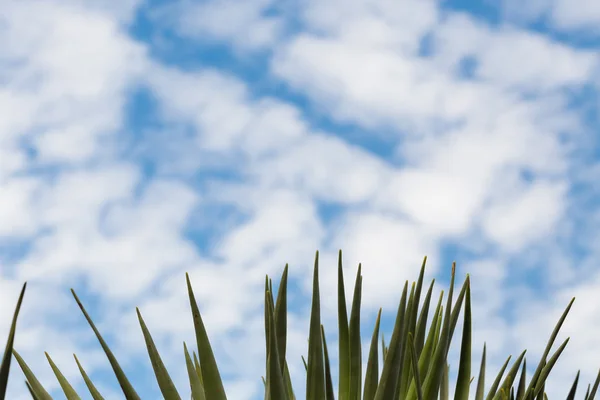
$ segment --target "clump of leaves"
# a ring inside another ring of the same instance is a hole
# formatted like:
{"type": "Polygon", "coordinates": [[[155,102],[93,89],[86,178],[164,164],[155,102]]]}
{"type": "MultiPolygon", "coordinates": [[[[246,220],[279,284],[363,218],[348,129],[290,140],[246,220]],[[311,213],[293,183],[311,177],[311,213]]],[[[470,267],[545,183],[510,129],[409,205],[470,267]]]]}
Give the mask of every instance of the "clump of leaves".
{"type": "MultiPolygon", "coordinates": [[[[408,280],[404,285],[390,342],[387,346],[382,334],[382,371],[379,377],[378,340],[381,314],[379,310],[371,339],[364,385],[362,381],[362,355],[360,325],[360,308],[362,289],[361,264],[356,276],[349,320],[346,305],[346,298],[343,280],[342,255],[340,250],[338,267],[339,382],[337,400],[449,400],[449,368],[447,356],[460,311],[464,307],[460,357],[454,400],[468,400],[471,382],[471,302],[470,279],[468,274],[453,306],[455,271],[454,263],[445,309],[442,305],[443,291],[440,295],[428,333],[426,329],[434,281],[432,281],[425,296],[423,307],[419,310],[426,259],[424,259],[418,280],[408,291],[408,280]]],[[[266,356],[265,400],[296,400],[286,358],[287,314],[287,288],[288,266],[285,266],[278,289],[276,302],[273,296],[272,282],[267,275],[265,282],[265,322],[266,356]]],[[[548,398],[544,390],[546,379],[569,340],[565,341],[551,357],[547,358],[560,328],[573,303],[573,297],[551,335],[543,355],[533,376],[527,385],[525,350],[514,362],[505,378],[501,381],[511,357],[507,359],[488,391],[484,393],[486,347],[484,347],[475,395],[475,400],[542,400],[548,398]],[[514,383],[522,362],[521,375],[515,392],[514,383]]],[[[184,353],[192,400],[226,400],[226,395],[210,342],[196,302],[189,278],[186,273],[187,286],[196,335],[197,353],[193,350],[193,361],[184,342],[184,353]]],[[[306,400],[335,400],[326,338],[320,315],[319,268],[317,251],[314,266],[312,304],[308,342],[308,362],[303,357],[306,373],[306,400]]],[[[180,396],[163,363],[141,314],[137,308],[138,318],[158,385],[166,400],[181,400],[180,396]]],[[[139,397],[77,296],[72,289],[72,294],[104,350],[127,400],[139,400],[139,397]]],[[[16,351],[13,352],[27,379],[26,383],[34,399],[47,400],[52,399],[16,351]]],[[[49,362],[68,400],[81,399],[46,353],[49,362]]],[[[86,384],[94,400],[103,399],[85,372],[78,359],[74,356],[86,384]]],[[[593,400],[600,382],[600,371],[591,391],[589,386],[584,400],[593,400]]],[[[574,400],[579,375],[579,371],[566,399],[574,400]]]]}

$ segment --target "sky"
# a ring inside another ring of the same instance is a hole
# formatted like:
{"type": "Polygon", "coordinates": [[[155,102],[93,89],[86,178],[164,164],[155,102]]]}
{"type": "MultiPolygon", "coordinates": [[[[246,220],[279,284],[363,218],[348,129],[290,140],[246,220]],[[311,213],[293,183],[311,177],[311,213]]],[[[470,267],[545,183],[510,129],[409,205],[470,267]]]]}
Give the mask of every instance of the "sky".
{"type": "MultiPolygon", "coordinates": [[[[15,347],[55,398],[64,398],[43,351],[47,351],[78,392],[90,399],[72,355],[76,354],[106,399],[123,399],[109,363],[68,289],[74,288],[143,400],[161,399],[134,308],[138,306],[183,399],[189,395],[182,342],[196,348],[184,273],[188,271],[230,400],[263,399],[264,351],[264,280],[267,273],[277,285],[285,264],[289,262],[288,361],[297,398],[305,397],[305,374],[300,355],[306,355],[314,252],[319,250],[322,315],[337,383],[337,251],[342,249],[348,297],[358,266],[362,262],[362,334],[364,362],[379,306],[383,308],[382,332],[389,339],[404,282],[416,280],[424,256],[428,256],[425,285],[436,279],[433,300],[448,288],[452,261],[456,261],[457,291],[470,273],[473,305],[473,375],[477,376],[484,341],[487,345],[486,391],[509,354],[513,361],[525,348],[529,380],[555,325],[572,297],[577,297],[551,352],[571,337],[546,386],[550,398],[564,398],[580,368],[579,399],[600,369],[600,140],[598,119],[600,76],[600,3],[586,0],[443,0],[225,0],[193,1],[9,0],[0,2],[0,302],[0,338],[6,337],[21,285],[29,282],[19,320],[15,347]]],[[[20,367],[13,360],[8,399],[29,399],[20,367]]],[[[460,318],[449,355],[451,394],[456,380],[462,322],[460,318]]]]}

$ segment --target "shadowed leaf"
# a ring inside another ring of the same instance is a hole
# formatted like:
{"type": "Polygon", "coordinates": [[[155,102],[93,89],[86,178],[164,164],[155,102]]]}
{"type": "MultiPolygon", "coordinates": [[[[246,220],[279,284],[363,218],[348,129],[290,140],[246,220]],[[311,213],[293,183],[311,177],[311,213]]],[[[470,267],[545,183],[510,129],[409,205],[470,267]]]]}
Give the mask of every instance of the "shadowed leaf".
{"type": "Polygon", "coordinates": [[[12,321],[1,365],[0,366],[0,400],[4,400],[5,398],[7,388],[13,349],[17,321],[26,288],[27,283],[25,282],[20,293],[15,310],[12,321]]]}

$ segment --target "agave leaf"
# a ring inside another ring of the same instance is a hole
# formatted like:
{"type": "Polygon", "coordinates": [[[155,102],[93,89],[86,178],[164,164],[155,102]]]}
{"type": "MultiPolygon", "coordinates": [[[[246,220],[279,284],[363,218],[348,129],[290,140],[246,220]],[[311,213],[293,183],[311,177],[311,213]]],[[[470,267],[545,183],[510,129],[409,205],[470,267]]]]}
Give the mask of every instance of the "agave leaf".
{"type": "Polygon", "coordinates": [[[46,357],[64,393],[68,400],[81,400],[79,396],[74,389],[55,364],[47,352],[45,352],[46,357]]]}
{"type": "Polygon", "coordinates": [[[400,371],[399,369],[398,383],[395,391],[394,398],[405,398],[409,387],[409,378],[412,378],[411,369],[410,354],[407,347],[406,340],[408,336],[408,333],[414,333],[414,327],[411,326],[411,322],[415,313],[414,307],[413,307],[415,299],[415,283],[413,282],[411,286],[411,290],[407,306],[406,322],[404,326],[404,331],[402,336],[404,344],[401,357],[402,361],[400,371]]]}
{"type": "Polygon", "coordinates": [[[111,365],[126,398],[126,400],[141,400],[131,384],[125,375],[122,369],[113,354],[92,321],[80,300],[73,289],[70,289],[77,303],[84,315],[86,319],[96,335],[111,365]]]}
{"type": "MultiPolygon", "coordinates": [[[[277,300],[274,313],[276,334],[277,336],[280,364],[282,371],[284,381],[288,394],[289,398],[295,398],[292,386],[286,359],[285,358],[287,334],[287,288],[288,264],[286,264],[279,286],[277,300]]],[[[269,350],[268,339],[269,335],[268,330],[267,308],[265,308],[265,335],[267,350],[267,355],[266,359],[268,360],[268,354],[269,350]]],[[[272,300],[272,280],[266,276],[265,290],[270,292],[272,300]]],[[[266,386],[266,381],[263,376],[263,380],[266,386]]]]}
{"type": "MultiPolygon", "coordinates": [[[[274,316],[275,332],[277,339],[279,358],[279,363],[283,371],[285,366],[287,326],[287,288],[288,266],[286,263],[280,282],[278,289],[277,302],[275,306],[274,316]]],[[[285,379],[285,373],[284,375],[284,381],[285,379]]]]}
{"type": "Polygon", "coordinates": [[[590,394],[590,398],[593,399],[595,396],[600,383],[600,369],[596,379],[592,390],[590,394]]]}
{"type": "Polygon", "coordinates": [[[198,377],[200,381],[200,383],[204,391],[204,384],[201,369],[199,361],[197,355],[195,351],[193,351],[193,357],[195,370],[198,377]]]}
{"type": "Polygon", "coordinates": [[[362,377],[362,348],[360,330],[360,307],[362,291],[362,287],[361,264],[359,264],[355,282],[352,306],[349,327],[349,337],[350,385],[350,390],[349,395],[351,400],[360,400],[361,395],[362,377]]]}
{"type": "Polygon", "coordinates": [[[187,370],[190,383],[191,394],[193,400],[206,400],[203,388],[199,377],[196,371],[185,342],[184,343],[184,351],[186,363],[187,370]]]}
{"type": "Polygon", "coordinates": [[[576,391],[580,373],[579,369],[578,371],[575,378],[575,379],[571,388],[567,396],[566,400],[574,400],[575,398],[576,391]]]}
{"type": "MultiPolygon", "coordinates": [[[[419,375],[423,378],[427,376],[427,374],[435,348],[435,344],[438,336],[441,324],[443,291],[441,291],[436,309],[428,335],[428,336],[419,359],[419,375]]],[[[415,382],[416,381],[412,380],[406,399],[410,400],[414,400],[417,398],[415,382]]],[[[422,382],[421,387],[422,389],[422,382]]]]}
{"type": "Polygon", "coordinates": [[[0,400],[4,400],[6,393],[12,356],[17,321],[26,288],[26,282],[25,282],[20,293],[12,321],[1,365],[0,366],[0,400]]]}
{"type": "Polygon", "coordinates": [[[471,371],[471,309],[470,286],[470,279],[467,273],[466,284],[466,296],[462,339],[458,375],[457,379],[454,400],[469,400],[470,379],[471,371]]]}
{"type": "Polygon", "coordinates": [[[500,386],[500,381],[509,362],[512,356],[511,354],[507,359],[499,372],[496,377],[490,389],[486,398],[486,400],[492,400],[498,390],[499,384],[500,386]]]}
{"type": "Polygon", "coordinates": [[[408,342],[411,358],[412,366],[414,373],[414,378],[416,383],[417,393],[417,400],[423,400],[423,396],[421,386],[421,381],[419,373],[417,357],[416,351],[413,340],[412,333],[408,333],[408,342]]]}
{"type": "Polygon", "coordinates": [[[136,311],[143,334],[150,360],[160,389],[162,394],[166,400],[182,400],[159,354],[152,337],[143,319],[140,311],[138,307],[136,307],[136,311]]]}
{"type": "MultiPolygon", "coordinates": [[[[443,317],[444,315],[444,307],[442,306],[435,329],[433,337],[433,343],[432,352],[430,356],[430,361],[432,364],[435,353],[440,345],[441,339],[441,331],[445,322],[443,317]]],[[[427,372],[428,373],[430,372],[431,368],[428,367],[427,372]]]]}
{"type": "Polygon", "coordinates": [[[584,398],[586,400],[591,400],[589,399],[590,389],[590,384],[588,384],[588,386],[586,394],[584,398]]]}
{"type": "Polygon", "coordinates": [[[518,390],[516,395],[517,399],[522,399],[524,395],[525,391],[526,373],[526,357],[523,362],[523,365],[520,378],[518,390]]]}
{"type": "Polygon", "coordinates": [[[350,347],[349,330],[343,274],[342,261],[342,252],[340,249],[338,257],[338,318],[339,340],[339,400],[350,400],[350,347]]]}
{"type": "MultiPolygon", "coordinates": [[[[416,287],[414,281],[411,288],[411,295],[409,301],[409,325],[404,337],[406,342],[405,345],[406,348],[404,358],[404,370],[402,374],[403,376],[401,383],[402,383],[403,397],[406,398],[411,387],[415,381],[415,372],[412,361],[410,352],[407,341],[408,333],[412,333],[413,343],[415,347],[415,353],[417,350],[416,344],[418,326],[417,319],[419,312],[420,293],[422,284],[422,277],[424,273],[424,268],[426,259],[424,259],[421,271],[414,294],[412,289],[416,287]]],[[[417,368],[420,354],[421,353],[417,353],[417,368]]],[[[422,352],[424,343],[420,343],[420,348],[422,352]]],[[[423,342],[424,336],[420,340],[423,342]]]]}
{"type": "Polygon", "coordinates": [[[40,400],[53,400],[49,394],[43,387],[37,379],[31,370],[23,359],[15,349],[13,349],[13,353],[25,376],[31,389],[36,395],[40,400]]]}
{"type": "Polygon", "coordinates": [[[406,306],[408,285],[408,281],[406,281],[403,290],[397,313],[395,324],[388,352],[385,359],[379,384],[376,391],[375,400],[380,400],[391,399],[395,393],[398,382],[399,369],[401,368],[401,353],[403,342],[402,334],[404,330],[406,306]]]}
{"type": "MultiPolygon", "coordinates": [[[[268,321],[269,316],[268,315],[268,308],[265,303],[264,312],[265,335],[265,365],[266,371],[268,370],[268,366],[269,344],[269,336],[270,338],[269,329],[270,329],[268,321]]],[[[267,274],[265,277],[265,293],[270,293],[269,278],[267,274]]],[[[267,390],[266,394],[269,391],[267,390]]]]}
{"type": "Polygon", "coordinates": [[[335,400],[332,380],[331,375],[331,371],[328,352],[325,334],[323,325],[321,325],[321,331],[322,335],[324,352],[325,364],[326,391],[326,400],[335,400]]]}
{"type": "Polygon", "coordinates": [[[383,332],[382,335],[382,358],[384,363],[385,361],[388,349],[385,344],[385,340],[383,332]]]}
{"type": "Polygon", "coordinates": [[[537,381],[550,350],[567,315],[575,300],[574,296],[561,316],[551,335],[543,354],[539,364],[528,386],[524,396],[526,400],[532,392],[534,388],[537,385],[537,381]]]}
{"type": "Polygon", "coordinates": [[[307,383],[306,390],[307,400],[322,400],[325,396],[325,383],[322,340],[320,328],[321,324],[320,313],[320,300],[318,276],[318,258],[319,254],[317,250],[316,254],[314,268],[312,305],[310,321],[307,374],[307,383]]]}
{"type": "MultiPolygon", "coordinates": [[[[270,365],[271,367],[270,359],[271,353],[270,349],[271,331],[271,327],[269,324],[269,318],[273,318],[269,314],[269,309],[265,298],[265,339],[266,349],[265,356],[265,374],[266,378],[264,379],[265,385],[265,393],[264,400],[271,400],[271,380],[270,365]]],[[[265,279],[265,297],[272,296],[270,293],[272,293],[269,284],[269,279],[268,275],[265,279]]]]}
{"type": "Polygon", "coordinates": [[[279,360],[277,338],[274,325],[274,312],[271,293],[268,290],[265,294],[265,306],[267,310],[269,329],[269,335],[268,339],[269,343],[269,347],[267,377],[267,389],[269,393],[269,398],[276,399],[287,400],[288,396],[286,387],[283,378],[282,370],[279,364],[279,360]]]}
{"type": "MultiPolygon", "coordinates": [[[[265,334],[265,343],[266,347],[265,358],[265,370],[266,380],[264,377],[263,379],[265,386],[264,400],[271,400],[270,377],[270,349],[271,327],[269,323],[269,319],[274,317],[270,315],[266,297],[265,298],[264,314],[265,334]]],[[[272,288],[272,281],[267,274],[265,277],[265,296],[270,297],[272,303],[274,303],[272,288]]]]}
{"type": "Polygon", "coordinates": [[[435,282],[435,278],[430,285],[423,304],[416,327],[415,342],[415,347],[417,352],[417,356],[421,357],[420,356],[424,346],[425,338],[426,327],[432,293],[433,287],[435,282]]]}
{"type": "Polygon", "coordinates": [[[455,274],[455,265],[453,262],[450,286],[448,295],[447,304],[439,345],[436,349],[432,361],[432,366],[425,379],[423,387],[423,396],[427,399],[431,399],[435,396],[439,389],[446,362],[447,353],[450,336],[450,322],[451,316],[452,298],[454,286],[455,274]]]}
{"type": "Polygon", "coordinates": [[[540,393],[544,393],[545,381],[558,358],[566,346],[570,338],[567,338],[550,359],[543,368],[539,378],[539,385],[540,383],[539,389],[534,390],[534,397],[540,393]]]}
{"type": "MultiPolygon", "coordinates": [[[[427,316],[431,294],[432,283],[427,294],[420,314],[415,326],[412,326],[412,332],[414,332],[414,343],[416,351],[417,357],[419,357],[424,344],[425,332],[427,316]],[[420,325],[423,317],[424,319],[424,323],[422,329],[420,325]]],[[[417,313],[420,301],[424,277],[425,268],[427,259],[426,255],[423,260],[417,283],[415,295],[415,305],[414,309],[415,313],[414,317],[416,318],[417,313]]]]}
{"type": "Polygon", "coordinates": [[[33,399],[34,400],[40,400],[40,398],[33,390],[31,386],[27,380],[25,380],[25,383],[33,399]]]}
{"type": "Polygon", "coordinates": [[[536,400],[544,400],[545,394],[545,384],[542,383],[542,384],[539,390],[541,390],[540,391],[536,397],[536,400]]]}
{"type": "Polygon", "coordinates": [[[448,364],[444,364],[443,372],[441,376],[440,389],[439,387],[440,396],[440,400],[449,400],[449,366],[448,364]]]}
{"type": "Polygon", "coordinates": [[[495,394],[498,395],[499,395],[500,399],[503,400],[508,400],[508,398],[509,394],[503,389],[505,388],[500,388],[500,390],[495,394]]]}
{"type": "Polygon", "coordinates": [[[199,357],[202,362],[200,364],[204,389],[206,397],[212,400],[227,400],[226,396],[221,378],[205,327],[200,314],[191,285],[188,274],[186,272],[186,278],[190,303],[192,311],[197,342],[199,357]]]}
{"type": "Polygon", "coordinates": [[[104,400],[104,399],[101,395],[97,389],[93,384],[89,377],[81,365],[78,359],[74,353],[73,355],[76,362],[88,389],[94,400],[104,400]]]}
{"type": "Polygon", "coordinates": [[[267,356],[267,367],[266,371],[265,388],[264,400],[273,400],[271,399],[270,382],[269,361],[269,356],[267,356]]]}
{"type": "MultiPolygon", "coordinates": [[[[526,350],[524,350],[515,362],[509,371],[505,379],[500,387],[500,390],[506,393],[508,393],[513,384],[518,369],[519,369],[521,362],[525,356],[526,350]]],[[[498,392],[494,397],[494,399],[500,398],[498,392]]]]}
{"type": "Polygon", "coordinates": [[[284,368],[284,379],[288,393],[288,395],[291,400],[295,400],[296,399],[293,391],[293,388],[291,383],[291,379],[288,366],[287,361],[285,361],[284,368]]]}
{"type": "MultiPolygon", "coordinates": [[[[446,358],[448,353],[451,341],[452,341],[453,335],[458,319],[459,314],[462,307],[462,303],[466,294],[467,284],[467,278],[465,281],[458,296],[455,304],[452,309],[449,328],[450,328],[449,333],[446,349],[446,358]]],[[[455,264],[453,264],[452,270],[455,271],[455,264]]]]}
{"type": "Polygon", "coordinates": [[[378,344],[377,339],[378,339],[382,309],[380,307],[377,317],[371,341],[369,354],[365,378],[365,382],[363,396],[363,400],[373,400],[377,389],[378,381],[378,372],[379,368],[378,361],[378,344]]]}

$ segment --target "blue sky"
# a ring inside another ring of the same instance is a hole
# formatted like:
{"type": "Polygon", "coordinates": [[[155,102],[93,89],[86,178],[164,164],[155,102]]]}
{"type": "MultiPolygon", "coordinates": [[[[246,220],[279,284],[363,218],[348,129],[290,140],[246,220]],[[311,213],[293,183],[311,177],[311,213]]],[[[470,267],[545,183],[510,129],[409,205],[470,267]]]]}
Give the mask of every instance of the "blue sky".
{"type": "MultiPolygon", "coordinates": [[[[277,282],[285,264],[290,264],[288,360],[298,399],[304,396],[304,371],[300,356],[306,354],[313,257],[320,250],[322,309],[332,362],[337,364],[336,269],[337,249],[343,249],[346,284],[351,287],[359,261],[363,267],[362,339],[365,356],[378,308],[383,307],[383,333],[389,338],[403,282],[416,280],[423,256],[428,255],[427,284],[435,278],[434,300],[448,286],[451,264],[456,260],[458,285],[471,273],[473,306],[473,363],[478,367],[484,340],[487,344],[487,389],[506,358],[527,349],[528,377],[532,374],[555,323],[573,295],[577,298],[556,342],[571,338],[550,377],[547,393],[562,398],[580,368],[579,396],[598,373],[600,260],[600,143],[598,113],[600,3],[585,0],[487,1],[376,0],[248,0],[176,1],[25,0],[0,2],[0,257],[1,330],[6,335],[19,289],[25,280],[29,283],[19,323],[16,347],[53,395],[63,398],[43,352],[47,351],[80,393],[86,393],[72,354],[76,354],[107,400],[123,398],[106,359],[68,290],[74,287],[143,399],[160,399],[135,312],[138,306],[183,397],[188,393],[182,343],[195,340],[183,273],[189,273],[231,400],[261,400],[264,369],[263,283],[267,273],[277,282]]],[[[15,363],[7,395],[14,399],[28,398],[20,370],[15,363]]],[[[456,377],[459,344],[456,339],[450,351],[451,394],[456,377]]]]}

